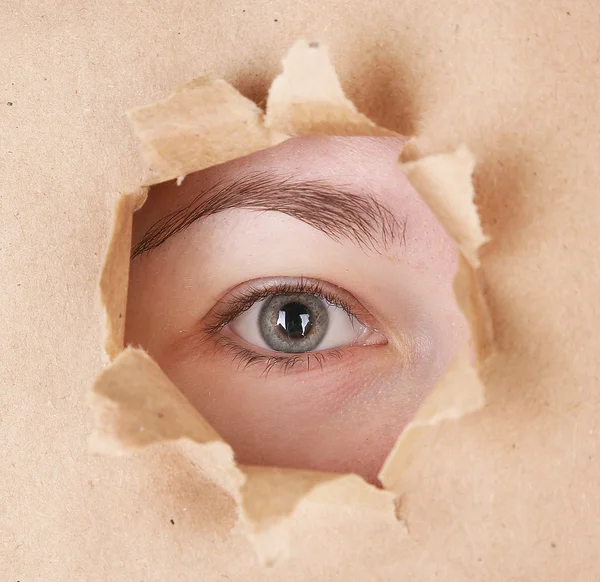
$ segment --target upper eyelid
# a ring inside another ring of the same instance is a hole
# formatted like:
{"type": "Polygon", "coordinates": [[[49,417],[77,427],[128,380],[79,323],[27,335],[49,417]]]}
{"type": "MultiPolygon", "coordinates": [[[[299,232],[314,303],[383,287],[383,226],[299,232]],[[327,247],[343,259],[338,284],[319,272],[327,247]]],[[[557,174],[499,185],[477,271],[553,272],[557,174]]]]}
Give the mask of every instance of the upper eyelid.
{"type": "Polygon", "coordinates": [[[345,290],[333,284],[318,280],[305,277],[295,278],[284,277],[275,279],[269,284],[268,280],[263,279],[245,282],[226,292],[203,318],[209,320],[204,326],[204,330],[207,335],[215,335],[236,317],[253,306],[256,302],[276,294],[291,293],[304,293],[317,295],[334,305],[342,308],[350,315],[360,320],[360,315],[357,315],[345,296],[352,297],[356,303],[360,303],[345,290]],[[222,302],[226,307],[219,312],[217,309],[222,302]],[[245,293],[243,288],[244,284],[248,287],[245,293]],[[243,290],[237,291],[241,285],[243,290]]]}
{"type": "Polygon", "coordinates": [[[386,327],[372,311],[359,299],[342,287],[331,282],[309,277],[278,277],[250,280],[231,288],[221,295],[210,310],[204,314],[194,327],[194,335],[201,339],[213,337],[220,333],[233,319],[252,306],[259,299],[279,293],[291,292],[312,293],[320,296],[330,303],[343,309],[347,314],[368,327],[379,332],[386,333],[386,327]],[[255,289],[252,299],[247,301],[245,310],[236,308],[236,304],[243,302],[252,295],[252,289],[255,289]],[[246,292],[244,286],[249,288],[246,292]],[[287,282],[287,287],[282,286],[287,282]]]}
{"type": "Polygon", "coordinates": [[[338,186],[327,182],[311,180],[306,181],[296,180],[291,177],[283,178],[264,172],[245,175],[237,180],[220,182],[194,198],[190,204],[173,212],[156,222],[133,248],[131,255],[132,259],[157,247],[198,220],[226,210],[237,208],[253,210],[282,212],[304,222],[321,231],[334,240],[346,237],[359,246],[372,250],[385,249],[396,240],[405,243],[406,220],[398,219],[392,211],[369,194],[358,194],[347,186],[338,186]]]}

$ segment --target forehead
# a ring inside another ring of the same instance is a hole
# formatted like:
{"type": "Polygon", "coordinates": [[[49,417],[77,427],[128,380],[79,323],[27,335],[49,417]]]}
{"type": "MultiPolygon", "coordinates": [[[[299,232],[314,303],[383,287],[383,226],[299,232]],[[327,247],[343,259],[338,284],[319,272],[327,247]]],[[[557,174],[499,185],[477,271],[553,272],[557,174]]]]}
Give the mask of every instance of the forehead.
{"type": "Polygon", "coordinates": [[[380,184],[405,180],[396,163],[401,149],[406,142],[407,138],[306,136],[291,139],[278,146],[265,150],[188,175],[179,186],[174,180],[151,187],[147,202],[134,216],[133,242],[134,246],[152,225],[165,216],[189,204],[199,195],[221,182],[238,179],[249,173],[264,172],[272,175],[301,180],[324,180],[346,185],[372,190],[374,179],[380,184]]]}

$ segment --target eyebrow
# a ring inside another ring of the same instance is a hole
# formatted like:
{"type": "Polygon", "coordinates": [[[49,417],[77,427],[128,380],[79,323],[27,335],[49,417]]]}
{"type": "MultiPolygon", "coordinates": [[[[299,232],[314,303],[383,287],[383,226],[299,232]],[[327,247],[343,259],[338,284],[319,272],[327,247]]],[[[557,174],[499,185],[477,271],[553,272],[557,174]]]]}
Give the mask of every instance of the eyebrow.
{"type": "Polygon", "coordinates": [[[162,218],[151,227],[134,247],[131,255],[132,259],[156,248],[197,221],[226,210],[239,209],[280,212],[295,218],[317,229],[336,241],[347,238],[359,246],[372,250],[385,249],[398,240],[405,244],[406,219],[400,219],[387,207],[378,201],[370,193],[358,193],[348,186],[334,184],[320,180],[300,180],[263,173],[247,174],[237,180],[221,182],[202,192],[187,205],[162,218]]]}

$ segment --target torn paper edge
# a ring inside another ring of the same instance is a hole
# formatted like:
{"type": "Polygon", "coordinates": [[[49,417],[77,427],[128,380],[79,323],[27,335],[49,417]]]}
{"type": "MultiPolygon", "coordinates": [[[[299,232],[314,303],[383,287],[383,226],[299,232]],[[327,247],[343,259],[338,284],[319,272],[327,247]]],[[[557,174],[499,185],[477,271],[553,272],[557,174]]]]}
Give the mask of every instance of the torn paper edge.
{"type": "Polygon", "coordinates": [[[148,188],[142,188],[139,192],[122,195],[118,200],[115,207],[112,230],[107,248],[99,282],[100,298],[105,314],[105,326],[104,349],[109,359],[113,359],[123,350],[125,331],[125,318],[127,303],[130,263],[131,242],[134,212],[144,204],[147,198],[148,188]]]}
{"type": "MultiPolygon", "coordinates": [[[[382,511],[383,519],[395,520],[393,492],[377,489],[355,476],[236,465],[231,447],[220,438],[157,366],[144,377],[134,365],[138,381],[146,382],[145,388],[132,397],[131,382],[115,382],[124,367],[136,363],[152,361],[143,351],[123,347],[124,310],[126,306],[133,214],[146,194],[144,189],[137,194],[121,198],[101,280],[101,293],[106,309],[108,339],[106,343],[108,355],[115,361],[97,379],[90,399],[95,418],[95,427],[90,443],[95,452],[122,454],[160,442],[172,440],[192,444],[192,454],[201,456],[203,470],[236,500],[241,520],[261,559],[270,565],[288,553],[289,518],[302,502],[316,501],[331,504],[358,503],[362,510],[382,511]],[[174,421],[180,427],[187,422],[186,431],[169,433],[163,423],[157,423],[159,411],[146,409],[150,391],[165,390],[178,412],[174,421]],[[348,501],[345,494],[350,482],[353,493],[348,501]]],[[[133,110],[130,117],[142,143],[141,149],[154,174],[148,185],[172,179],[275,145],[294,135],[321,133],[329,135],[398,135],[379,127],[359,112],[343,93],[324,46],[301,42],[294,44],[284,63],[284,71],[274,82],[269,95],[266,115],[224,81],[208,76],[188,83],[157,104],[133,110]],[[318,71],[318,83],[309,83],[311,70],[318,71]],[[224,112],[233,121],[228,125],[220,122],[224,112]],[[235,146],[241,139],[243,147],[235,146]]],[[[400,440],[383,468],[397,466],[393,459],[407,448],[400,440]]],[[[441,407],[436,418],[453,417],[441,407]]],[[[394,489],[384,471],[383,477],[389,489],[394,489]]],[[[406,530],[397,523],[399,535],[406,535],[406,530]]],[[[429,397],[423,406],[425,411],[432,406],[429,397]]],[[[451,414],[464,414],[464,408],[451,414]]]]}
{"type": "Polygon", "coordinates": [[[159,443],[172,442],[183,442],[183,452],[198,469],[204,478],[216,484],[233,498],[237,505],[240,524],[263,563],[272,565],[289,555],[290,519],[303,503],[325,503],[331,506],[349,507],[361,502],[365,510],[376,511],[386,520],[396,526],[400,535],[406,535],[393,513],[393,495],[370,486],[357,476],[279,468],[236,465],[232,448],[226,443],[149,356],[141,349],[128,347],[98,377],[89,398],[94,417],[94,428],[88,444],[92,453],[122,455],[159,443]]]}
{"type": "Polygon", "coordinates": [[[265,120],[265,126],[290,135],[300,135],[313,134],[344,136],[399,136],[396,132],[378,126],[367,117],[358,111],[355,106],[345,95],[336,72],[331,62],[327,47],[319,42],[310,42],[300,41],[295,43],[283,61],[283,72],[274,79],[269,92],[265,120]]]}
{"type": "MultiPolygon", "coordinates": [[[[489,239],[483,232],[478,212],[474,200],[475,194],[472,182],[472,176],[475,166],[475,158],[465,145],[461,145],[454,153],[433,155],[401,164],[401,168],[413,186],[454,240],[460,252],[459,263],[453,286],[456,300],[469,325],[470,339],[455,357],[438,382],[401,434],[379,473],[379,478],[386,489],[402,494],[402,475],[418,452],[415,444],[420,435],[446,420],[455,420],[481,409],[485,403],[485,389],[479,373],[480,365],[491,353],[493,346],[493,332],[491,319],[484,296],[482,279],[480,271],[479,250],[489,239]]],[[[401,158],[414,157],[416,149],[412,143],[401,158]]]]}
{"type": "Polygon", "coordinates": [[[288,136],[264,125],[264,113],[256,104],[242,95],[228,83],[211,75],[205,75],[179,87],[169,96],[151,105],[136,108],[128,112],[129,119],[140,141],[141,152],[150,169],[151,177],[145,181],[147,186],[174,179],[180,183],[184,176],[208,167],[244,156],[277,144],[285,140],[288,136]]]}

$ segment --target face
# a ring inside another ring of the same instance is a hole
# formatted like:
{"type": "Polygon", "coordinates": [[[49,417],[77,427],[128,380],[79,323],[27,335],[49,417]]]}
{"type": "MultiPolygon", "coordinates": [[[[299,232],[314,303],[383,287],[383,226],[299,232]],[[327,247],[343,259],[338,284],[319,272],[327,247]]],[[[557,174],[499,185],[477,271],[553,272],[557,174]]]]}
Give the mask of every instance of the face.
{"type": "Polygon", "coordinates": [[[240,463],[358,473],[372,483],[395,441],[468,334],[466,324],[454,300],[451,286],[459,258],[454,244],[400,171],[397,160],[405,141],[400,138],[334,137],[294,138],[276,147],[187,176],[179,186],[174,180],[152,188],[147,204],[135,215],[126,336],[126,343],[144,347],[199,411],[232,446],[240,463]]]}

